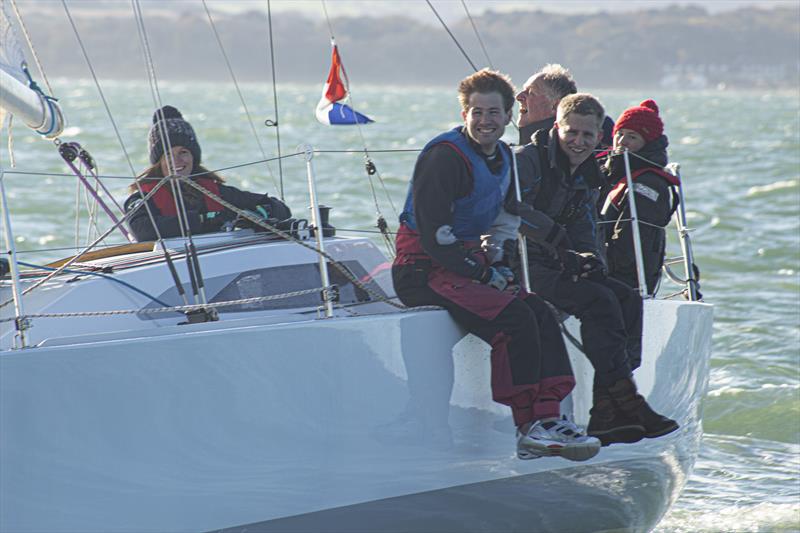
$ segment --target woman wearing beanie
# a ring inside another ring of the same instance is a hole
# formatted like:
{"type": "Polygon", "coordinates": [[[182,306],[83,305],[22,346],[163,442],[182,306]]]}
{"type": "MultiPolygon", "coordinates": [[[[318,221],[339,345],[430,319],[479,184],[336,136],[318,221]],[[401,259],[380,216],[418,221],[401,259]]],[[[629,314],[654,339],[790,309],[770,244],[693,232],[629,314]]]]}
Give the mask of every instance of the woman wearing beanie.
{"type": "MultiPolygon", "coordinates": [[[[148,136],[150,166],[137,179],[138,183],[131,186],[133,193],[125,202],[125,213],[134,211],[129,220],[131,231],[139,242],[158,239],[158,235],[145,208],[141,204],[145,196],[167,175],[189,176],[193,181],[238,208],[255,211],[266,217],[282,220],[291,217],[291,211],[283,202],[266,194],[250,193],[224,184],[221,177],[201,166],[201,149],[192,127],[173,106],[165,106],[154,113],[152,126],[148,136]]],[[[225,222],[235,219],[235,213],[188,184],[181,183],[181,192],[189,231],[193,235],[220,231],[225,222]]],[[[164,183],[147,202],[161,237],[173,237],[182,235],[178,215],[178,206],[170,183],[164,183]]]]}
{"type": "Polygon", "coordinates": [[[664,257],[666,239],[664,227],[668,224],[677,205],[677,178],[666,172],[668,139],[663,133],[664,127],[657,104],[649,99],[636,106],[625,110],[618,119],[613,130],[613,149],[602,167],[611,188],[605,199],[601,212],[602,219],[607,222],[604,226],[609,275],[638,289],[638,280],[630,218],[630,212],[623,154],[624,148],[628,150],[639,225],[647,293],[653,296],[658,288],[664,257]]]}

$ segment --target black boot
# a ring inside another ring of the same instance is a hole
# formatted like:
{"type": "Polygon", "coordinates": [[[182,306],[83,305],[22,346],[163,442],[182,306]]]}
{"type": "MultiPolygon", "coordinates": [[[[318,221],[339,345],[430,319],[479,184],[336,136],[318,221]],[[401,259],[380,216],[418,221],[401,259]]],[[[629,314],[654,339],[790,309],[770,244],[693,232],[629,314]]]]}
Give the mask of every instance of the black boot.
{"type": "Polygon", "coordinates": [[[628,377],[617,381],[607,389],[613,403],[618,411],[635,420],[644,428],[644,436],[648,438],[656,438],[675,431],[679,426],[675,421],[655,412],[638,392],[635,383],[632,378],[628,377]]]}
{"type": "Polygon", "coordinates": [[[604,447],[614,443],[632,443],[640,441],[645,435],[645,428],[638,419],[627,414],[616,407],[607,389],[595,386],[593,397],[593,406],[590,411],[590,419],[587,429],[587,434],[598,438],[604,447]]]}

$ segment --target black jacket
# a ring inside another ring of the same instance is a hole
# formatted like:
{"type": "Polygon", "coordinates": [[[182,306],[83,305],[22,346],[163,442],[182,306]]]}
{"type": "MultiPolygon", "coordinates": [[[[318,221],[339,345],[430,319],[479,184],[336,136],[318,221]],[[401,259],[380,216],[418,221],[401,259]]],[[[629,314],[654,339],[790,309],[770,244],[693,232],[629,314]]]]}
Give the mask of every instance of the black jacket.
{"type": "MultiPolygon", "coordinates": [[[[231,186],[219,184],[219,192],[222,199],[241,209],[253,210],[260,205],[265,207],[271,218],[283,220],[291,217],[291,211],[282,201],[265,194],[260,194],[243,191],[231,186]]],[[[206,220],[204,216],[208,211],[204,201],[192,195],[185,195],[186,212],[190,231],[194,235],[219,231],[224,222],[235,218],[235,213],[227,209],[212,220],[206,220]]],[[[140,206],[129,219],[128,224],[138,242],[157,240],[157,236],[144,206],[140,206]]],[[[161,236],[165,238],[180,236],[180,229],[177,216],[163,215],[160,211],[151,197],[148,203],[161,236]]],[[[144,197],[137,191],[129,196],[125,201],[124,208],[126,213],[135,209],[141,204],[144,197]]],[[[161,187],[169,187],[168,183],[161,187]]]]}
{"type": "Polygon", "coordinates": [[[522,220],[520,230],[527,237],[530,272],[533,284],[548,283],[561,273],[562,266],[557,253],[558,249],[564,248],[580,252],[598,253],[596,233],[596,191],[602,183],[602,177],[595,159],[591,156],[570,175],[570,163],[558,144],[556,129],[536,131],[532,143],[517,150],[517,160],[523,204],[519,206],[508,205],[507,209],[520,215],[522,220]]]}
{"type": "MultiPolygon", "coordinates": [[[[666,240],[664,227],[669,223],[676,207],[677,195],[673,190],[674,186],[660,174],[646,171],[635,179],[634,190],[642,249],[648,294],[654,294],[660,276],[663,263],[666,240]]],[[[633,287],[638,287],[632,231],[630,223],[630,208],[627,195],[615,206],[604,193],[604,202],[601,214],[604,228],[609,274],[633,287]]],[[[665,135],[645,145],[638,153],[629,155],[631,171],[650,168],[662,170],[667,163],[666,149],[669,143],[665,135]]],[[[608,192],[625,176],[623,154],[611,154],[601,167],[609,185],[603,189],[608,192]]]]}

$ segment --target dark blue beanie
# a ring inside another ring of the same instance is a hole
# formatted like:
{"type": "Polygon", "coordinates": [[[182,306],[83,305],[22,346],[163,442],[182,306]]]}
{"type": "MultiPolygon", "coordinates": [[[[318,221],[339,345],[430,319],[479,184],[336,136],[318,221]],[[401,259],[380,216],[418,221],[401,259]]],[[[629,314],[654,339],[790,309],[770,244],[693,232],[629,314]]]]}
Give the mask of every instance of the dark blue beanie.
{"type": "Polygon", "coordinates": [[[167,105],[156,111],[153,116],[153,125],[149,131],[148,140],[150,163],[154,165],[159,162],[165,151],[165,143],[162,136],[166,133],[170,149],[180,145],[186,148],[192,153],[195,165],[199,165],[201,161],[201,149],[191,124],[184,120],[181,113],[174,107],[167,105]]]}

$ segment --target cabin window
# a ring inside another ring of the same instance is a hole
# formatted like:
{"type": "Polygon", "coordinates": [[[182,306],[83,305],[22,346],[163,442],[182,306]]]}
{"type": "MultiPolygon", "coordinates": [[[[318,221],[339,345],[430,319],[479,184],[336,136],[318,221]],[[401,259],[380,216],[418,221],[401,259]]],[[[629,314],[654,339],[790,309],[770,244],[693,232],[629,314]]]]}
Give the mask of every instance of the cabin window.
{"type": "MultiPolygon", "coordinates": [[[[212,303],[275,295],[321,287],[318,263],[300,264],[250,270],[234,276],[229,275],[205,279],[206,292],[212,303]]],[[[219,308],[220,312],[246,312],[268,310],[280,310],[300,308],[314,308],[322,305],[321,294],[317,291],[312,293],[278,299],[228,306],[219,308]]],[[[328,267],[331,283],[339,287],[339,304],[345,305],[371,301],[372,297],[364,290],[355,286],[338,270],[329,263],[328,267]]],[[[340,263],[357,279],[363,280],[368,278],[367,272],[358,261],[345,261],[340,263]]],[[[158,296],[159,299],[172,305],[182,305],[182,301],[173,287],[158,296]]],[[[177,316],[177,314],[160,314],[138,313],[139,318],[149,320],[177,316]]],[[[384,297],[385,293],[373,280],[366,284],[374,291],[384,297]]],[[[160,307],[154,301],[142,309],[160,307]]],[[[192,289],[187,283],[184,288],[190,294],[192,289]]]]}
{"type": "MultiPolygon", "coordinates": [[[[318,264],[301,264],[267,268],[247,271],[240,274],[230,282],[211,299],[212,303],[280,294],[314,288],[321,286],[318,264]]],[[[320,306],[322,302],[319,292],[314,293],[224,307],[221,312],[242,312],[260,310],[276,310],[320,306]]],[[[329,264],[329,273],[332,284],[338,285],[340,297],[339,304],[350,304],[369,301],[372,299],[368,293],[352,284],[340,271],[329,264]]],[[[364,279],[367,273],[357,261],[344,261],[344,265],[355,278],[364,279]]],[[[368,286],[380,294],[384,295],[376,283],[372,282],[368,286]]]]}

